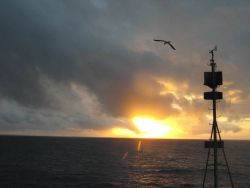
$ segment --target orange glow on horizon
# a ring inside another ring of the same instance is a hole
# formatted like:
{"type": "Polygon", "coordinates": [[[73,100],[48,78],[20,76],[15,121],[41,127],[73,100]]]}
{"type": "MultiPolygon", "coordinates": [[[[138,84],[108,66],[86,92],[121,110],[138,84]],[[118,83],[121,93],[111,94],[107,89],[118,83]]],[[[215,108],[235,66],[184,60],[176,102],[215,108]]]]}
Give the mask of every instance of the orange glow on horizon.
{"type": "Polygon", "coordinates": [[[170,136],[170,132],[172,129],[170,124],[169,126],[169,123],[162,121],[156,120],[149,118],[145,118],[135,117],[134,119],[133,117],[133,122],[138,129],[140,133],[140,136],[144,138],[165,138],[169,136],[170,136]]]}
{"type": "Polygon", "coordinates": [[[131,120],[134,125],[136,130],[132,130],[124,128],[113,128],[112,130],[112,134],[119,137],[138,138],[176,138],[177,134],[176,128],[176,124],[173,120],[167,119],[161,120],[157,120],[153,118],[145,117],[135,117],[131,120]]]}

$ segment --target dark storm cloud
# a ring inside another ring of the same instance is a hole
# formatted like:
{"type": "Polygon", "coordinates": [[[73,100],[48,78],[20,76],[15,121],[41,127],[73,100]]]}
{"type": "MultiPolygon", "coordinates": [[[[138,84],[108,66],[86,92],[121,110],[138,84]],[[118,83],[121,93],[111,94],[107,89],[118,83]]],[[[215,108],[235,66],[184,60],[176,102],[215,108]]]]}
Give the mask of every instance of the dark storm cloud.
{"type": "MultiPolygon", "coordinates": [[[[53,129],[53,122],[59,130],[64,118],[47,118],[38,118],[43,110],[48,110],[53,117],[58,113],[70,118],[73,114],[66,110],[66,106],[78,103],[71,98],[82,99],[75,96],[67,97],[63,100],[58,100],[59,93],[70,91],[72,83],[88,88],[87,93],[95,96],[99,105],[96,114],[84,109],[75,122],[82,126],[95,128],[108,126],[107,122],[102,126],[102,122],[97,121],[100,111],[109,117],[100,120],[113,122],[112,117],[129,117],[139,111],[143,114],[150,114],[164,116],[179,113],[171,107],[172,102],[178,100],[173,94],[158,95],[164,88],[154,80],[156,78],[175,80],[176,84],[186,82],[191,85],[193,93],[202,93],[201,81],[202,73],[209,57],[207,51],[215,42],[224,47],[218,59],[222,61],[227,60],[229,64],[220,66],[225,70],[225,75],[234,80],[241,80],[240,72],[250,66],[241,62],[237,68],[233,62],[247,61],[248,54],[243,52],[249,45],[248,37],[249,27],[243,24],[248,22],[249,4],[244,2],[234,3],[230,1],[217,2],[175,1],[89,1],[46,0],[42,1],[28,0],[10,0],[8,1],[0,1],[0,64],[0,92],[2,101],[14,101],[13,109],[22,107],[33,112],[24,114],[16,112],[16,118],[11,119],[11,112],[2,112],[1,119],[9,125],[24,121],[23,126],[27,124],[32,125],[26,116],[34,117],[38,125],[51,124],[45,129],[53,129]],[[174,41],[178,52],[173,52],[166,48],[159,47],[151,41],[156,36],[169,38],[174,41]],[[47,82],[43,82],[44,76],[53,83],[54,90],[49,92],[47,82]],[[244,43],[239,52],[233,44],[244,43]],[[230,52],[236,52],[237,56],[232,56],[230,52]],[[66,99],[70,102],[66,105],[66,99]],[[200,56],[196,54],[207,54],[200,56]],[[64,86],[63,90],[60,85],[64,86]]],[[[185,110],[199,111],[200,101],[192,107],[185,99],[179,101],[185,110]]],[[[79,107],[71,111],[75,113],[83,109],[79,107]]],[[[28,129],[35,129],[33,126],[28,129]]],[[[247,83],[248,79],[243,82],[247,83]]],[[[86,106],[85,102],[82,106],[86,106]]]]}
{"type": "MultiPolygon", "coordinates": [[[[138,54],[128,49],[123,45],[118,45],[116,41],[112,41],[105,39],[107,31],[96,23],[102,15],[100,13],[106,14],[110,10],[98,10],[99,1],[96,5],[87,1],[70,3],[66,1],[1,1],[1,42],[0,46],[1,50],[1,82],[0,84],[2,96],[15,100],[22,105],[34,107],[38,108],[43,107],[50,107],[53,102],[53,98],[47,96],[40,84],[40,77],[42,73],[55,81],[68,83],[75,82],[88,86],[98,97],[104,108],[114,115],[125,115],[123,107],[131,98],[136,97],[142,101],[144,97],[142,92],[136,91],[133,85],[136,75],[142,73],[149,73],[157,71],[156,66],[161,60],[151,53],[146,53],[138,54]]],[[[149,102],[154,105],[154,100],[159,104],[161,99],[154,98],[151,103],[148,97],[149,102]]],[[[114,2],[114,6],[120,5],[114,2]]],[[[165,97],[161,97],[163,102],[165,97]]],[[[136,103],[137,99],[132,101],[136,103]]]]}

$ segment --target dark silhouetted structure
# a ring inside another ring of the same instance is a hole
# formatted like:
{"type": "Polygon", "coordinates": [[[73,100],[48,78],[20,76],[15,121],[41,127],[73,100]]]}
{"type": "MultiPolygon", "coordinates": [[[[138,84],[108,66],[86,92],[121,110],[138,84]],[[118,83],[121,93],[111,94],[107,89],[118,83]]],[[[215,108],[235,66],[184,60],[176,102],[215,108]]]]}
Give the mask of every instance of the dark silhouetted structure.
{"type": "Polygon", "coordinates": [[[215,91],[218,86],[223,84],[222,73],[223,72],[216,71],[216,64],[214,60],[214,52],[217,51],[217,47],[215,45],[215,49],[210,50],[211,58],[209,66],[211,66],[211,72],[204,72],[204,84],[212,89],[212,91],[208,92],[204,92],[204,99],[207,100],[212,100],[213,109],[213,119],[212,128],[211,132],[210,139],[204,143],[204,147],[209,149],[208,150],[206,164],[204,177],[203,182],[203,188],[205,187],[206,178],[208,167],[212,164],[209,164],[210,151],[213,149],[213,162],[212,167],[213,165],[214,179],[214,188],[218,188],[218,149],[221,149],[224,157],[229,177],[230,181],[232,187],[234,187],[229,167],[224,149],[224,143],[221,138],[220,132],[217,124],[216,115],[216,106],[217,100],[219,100],[223,98],[223,93],[221,92],[215,91]]]}
{"type": "Polygon", "coordinates": [[[171,41],[167,41],[159,39],[155,39],[153,40],[157,42],[161,42],[165,45],[168,44],[173,50],[177,50],[175,48],[171,43],[171,41]]]}

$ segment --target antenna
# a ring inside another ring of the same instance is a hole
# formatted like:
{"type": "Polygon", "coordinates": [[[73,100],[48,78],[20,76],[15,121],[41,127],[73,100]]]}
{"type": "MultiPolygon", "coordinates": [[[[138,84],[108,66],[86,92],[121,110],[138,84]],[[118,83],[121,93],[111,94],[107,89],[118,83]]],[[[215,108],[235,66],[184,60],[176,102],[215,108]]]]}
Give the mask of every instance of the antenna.
{"type": "Polygon", "coordinates": [[[211,55],[212,56],[210,60],[210,64],[213,63],[214,63],[214,52],[217,52],[217,45],[215,45],[215,47],[211,50],[209,50],[209,52],[211,55]]]}
{"type": "Polygon", "coordinates": [[[208,92],[204,92],[204,99],[207,100],[212,100],[212,105],[213,117],[212,128],[209,140],[205,142],[204,146],[209,149],[208,150],[205,171],[203,182],[203,188],[205,187],[206,178],[208,166],[210,166],[209,162],[210,154],[210,150],[213,149],[213,162],[212,167],[213,165],[214,183],[214,188],[218,188],[218,153],[219,149],[222,149],[223,156],[226,164],[229,176],[230,181],[232,188],[234,187],[229,167],[224,149],[224,141],[222,141],[220,133],[217,122],[216,108],[217,100],[221,100],[223,97],[223,93],[221,92],[216,91],[216,90],[218,86],[223,84],[222,81],[222,72],[220,71],[216,71],[216,64],[214,58],[214,54],[217,50],[217,46],[216,46],[211,50],[209,52],[211,55],[210,63],[209,66],[211,66],[211,72],[204,72],[204,84],[212,89],[212,91],[208,92]]]}

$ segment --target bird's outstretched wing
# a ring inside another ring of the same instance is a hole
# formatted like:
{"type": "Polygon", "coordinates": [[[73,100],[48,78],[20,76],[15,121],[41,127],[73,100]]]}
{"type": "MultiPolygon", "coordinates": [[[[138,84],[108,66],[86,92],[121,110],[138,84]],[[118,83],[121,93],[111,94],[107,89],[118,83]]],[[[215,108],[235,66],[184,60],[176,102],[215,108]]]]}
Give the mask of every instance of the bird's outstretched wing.
{"type": "Polygon", "coordinates": [[[168,44],[173,50],[177,50],[175,48],[171,43],[171,41],[169,41],[158,39],[154,39],[154,41],[159,42],[163,42],[164,45],[168,44]]]}
{"type": "Polygon", "coordinates": [[[170,42],[168,43],[170,47],[174,50],[176,50],[176,49],[170,42]]]}
{"type": "Polygon", "coordinates": [[[165,40],[155,39],[154,40],[154,41],[159,42],[167,42],[165,40]]]}

